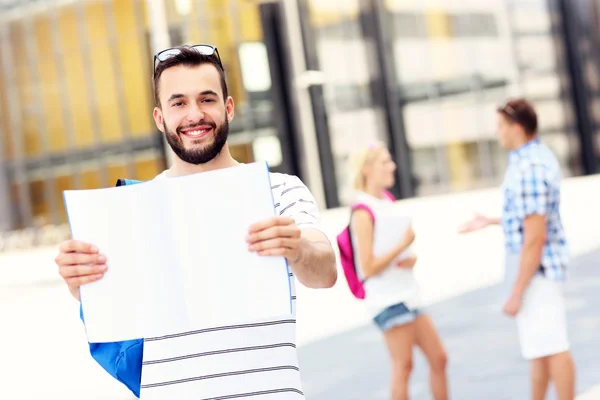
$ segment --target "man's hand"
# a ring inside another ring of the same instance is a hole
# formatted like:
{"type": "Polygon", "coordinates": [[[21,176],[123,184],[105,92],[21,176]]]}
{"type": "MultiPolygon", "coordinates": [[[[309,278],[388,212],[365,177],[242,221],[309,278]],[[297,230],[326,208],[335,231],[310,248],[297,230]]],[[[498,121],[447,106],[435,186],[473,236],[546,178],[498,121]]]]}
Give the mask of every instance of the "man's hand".
{"type": "Polygon", "coordinates": [[[504,305],[503,310],[503,312],[507,315],[511,317],[515,317],[520,309],[521,308],[522,298],[521,296],[516,294],[512,294],[509,298],[504,305]]]}
{"type": "Polygon", "coordinates": [[[251,226],[247,237],[247,241],[250,251],[262,256],[283,256],[291,263],[297,262],[300,257],[300,243],[301,231],[296,225],[293,219],[288,217],[274,217],[262,222],[257,223],[251,226]]]}
{"type": "Polygon", "coordinates": [[[91,244],[73,240],[69,240],[60,244],[59,253],[55,259],[55,262],[59,268],[59,273],[68,285],[71,292],[74,297],[79,300],[79,286],[96,281],[102,278],[107,269],[106,261],[106,257],[100,254],[97,248],[91,244]]]}
{"type": "Polygon", "coordinates": [[[458,231],[460,234],[464,234],[469,233],[485,228],[490,225],[497,223],[498,221],[489,218],[479,214],[476,214],[474,218],[466,223],[459,227],[458,231]]]}

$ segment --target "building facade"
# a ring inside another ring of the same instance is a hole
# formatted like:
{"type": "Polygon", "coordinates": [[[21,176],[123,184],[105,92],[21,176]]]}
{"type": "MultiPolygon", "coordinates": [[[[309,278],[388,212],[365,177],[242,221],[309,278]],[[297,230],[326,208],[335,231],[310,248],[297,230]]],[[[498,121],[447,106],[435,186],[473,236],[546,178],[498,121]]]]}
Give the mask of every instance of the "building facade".
{"type": "Polygon", "coordinates": [[[567,177],[595,173],[599,157],[598,134],[600,67],[597,1],[571,3],[565,0],[456,0],[449,3],[431,0],[299,0],[289,1],[209,0],[103,0],[24,1],[0,0],[0,232],[48,223],[59,224],[66,221],[62,197],[63,190],[110,187],[121,177],[150,180],[168,165],[169,154],[152,118],[152,57],[157,37],[163,34],[163,44],[213,43],[219,48],[237,109],[230,135],[232,154],[242,162],[266,160],[273,170],[297,174],[306,181],[323,207],[346,205],[352,200],[348,159],[354,150],[377,139],[387,142],[399,166],[396,195],[407,197],[493,186],[500,182],[507,156],[495,142],[495,109],[511,96],[527,96],[539,109],[542,138],[556,151],[567,177]]]}

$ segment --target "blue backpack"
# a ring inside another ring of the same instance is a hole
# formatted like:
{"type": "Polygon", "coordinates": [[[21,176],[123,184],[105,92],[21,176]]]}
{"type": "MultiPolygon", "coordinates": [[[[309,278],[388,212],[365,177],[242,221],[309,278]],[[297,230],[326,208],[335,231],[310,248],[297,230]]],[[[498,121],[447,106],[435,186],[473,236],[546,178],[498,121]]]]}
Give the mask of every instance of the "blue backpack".
{"type": "MultiPolygon", "coordinates": [[[[121,342],[101,343],[89,343],[90,352],[93,358],[112,376],[127,387],[136,397],[140,397],[141,376],[143,356],[143,351],[144,339],[135,339],[121,342]]],[[[121,186],[141,183],[141,181],[126,179],[118,179],[116,186],[121,186]]],[[[80,304],[80,317],[85,325],[82,307],[80,304]]]]}

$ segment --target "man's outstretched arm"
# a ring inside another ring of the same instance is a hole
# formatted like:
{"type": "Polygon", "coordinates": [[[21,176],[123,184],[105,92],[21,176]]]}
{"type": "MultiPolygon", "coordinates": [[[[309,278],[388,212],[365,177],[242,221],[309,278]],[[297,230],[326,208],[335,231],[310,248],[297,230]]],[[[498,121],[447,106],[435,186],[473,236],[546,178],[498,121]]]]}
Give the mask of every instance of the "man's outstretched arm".
{"type": "Polygon", "coordinates": [[[326,235],[317,229],[313,228],[305,228],[301,230],[298,259],[290,264],[291,269],[302,284],[310,288],[331,288],[336,282],[337,278],[337,274],[335,254],[331,245],[326,235]]]}

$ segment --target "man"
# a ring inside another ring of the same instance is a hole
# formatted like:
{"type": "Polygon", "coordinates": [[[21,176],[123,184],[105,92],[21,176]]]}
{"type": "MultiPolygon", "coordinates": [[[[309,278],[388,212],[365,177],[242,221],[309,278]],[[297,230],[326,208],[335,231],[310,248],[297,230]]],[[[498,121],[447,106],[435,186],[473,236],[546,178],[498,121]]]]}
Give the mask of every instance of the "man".
{"type": "MultiPolygon", "coordinates": [[[[298,365],[263,365],[271,361],[276,364],[274,351],[293,351],[279,359],[296,360],[295,339],[295,305],[291,315],[245,325],[212,328],[203,332],[176,333],[170,337],[101,344],[90,343],[91,354],[110,374],[128,387],[136,396],[140,397],[140,389],[155,390],[175,382],[152,381],[163,377],[164,370],[171,374],[179,368],[172,363],[200,362],[197,373],[203,375],[185,379],[198,385],[211,384],[210,398],[233,398],[280,393],[302,397],[298,365]],[[153,362],[150,358],[170,352],[182,343],[175,340],[184,336],[188,340],[195,339],[208,347],[203,354],[153,362]],[[144,382],[140,375],[144,356],[144,382]],[[223,372],[225,366],[236,370],[223,372]],[[258,381],[264,387],[256,387],[258,381]]],[[[155,104],[153,116],[157,126],[164,134],[175,155],[172,167],[155,178],[167,179],[188,174],[200,173],[239,165],[230,154],[227,143],[229,124],[234,116],[234,101],[228,94],[224,71],[217,49],[208,45],[174,47],[155,55],[153,84],[155,104]]],[[[295,176],[271,173],[271,181],[277,216],[249,227],[247,241],[249,250],[263,256],[285,256],[292,272],[305,286],[312,288],[328,288],[334,286],[337,276],[334,252],[327,238],[318,228],[319,213],[313,197],[305,185],[295,176]]],[[[56,260],[60,272],[73,296],[79,301],[80,286],[100,279],[110,266],[110,262],[94,244],[70,240],[62,244],[56,260]]]]}
{"type": "Polygon", "coordinates": [[[503,307],[503,313],[516,318],[522,355],[531,362],[532,396],[533,400],[541,400],[545,398],[549,382],[553,382],[560,400],[573,400],[575,393],[575,368],[569,349],[567,333],[565,304],[560,283],[565,280],[568,261],[568,249],[559,211],[561,175],[560,165],[553,153],[537,136],[537,115],[532,105],[524,99],[515,99],[498,109],[498,133],[501,146],[510,151],[508,166],[502,187],[504,197],[502,217],[496,220],[479,215],[460,229],[462,233],[470,232],[495,224],[502,224],[505,236],[506,258],[506,282],[512,285],[512,290],[503,307]]]}

